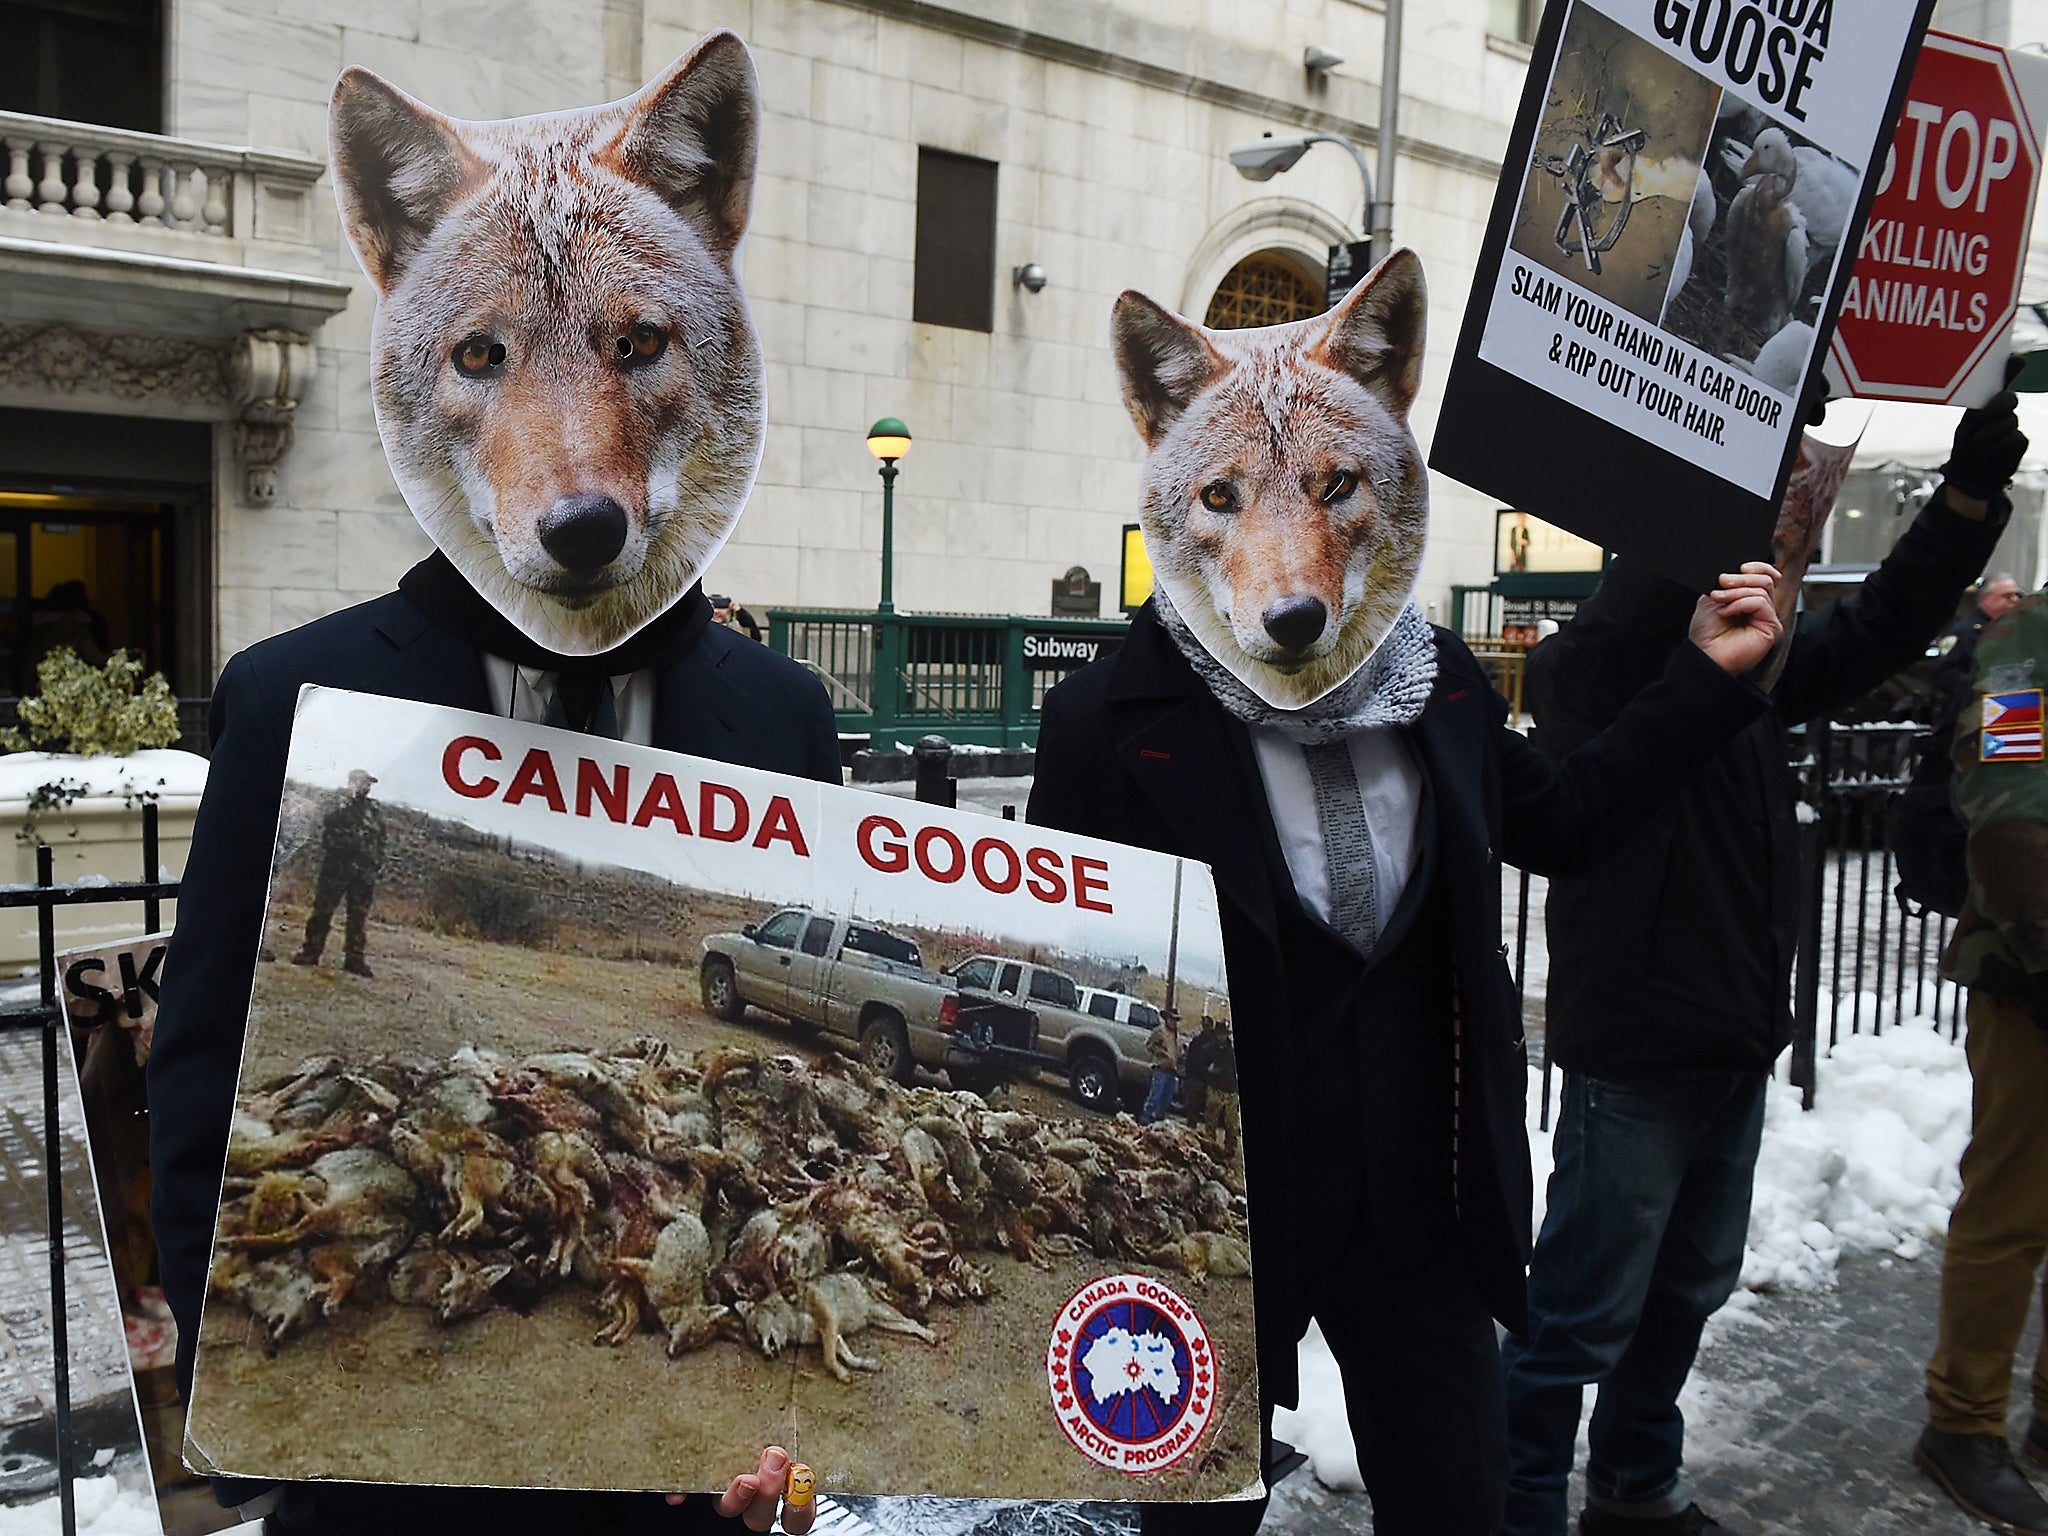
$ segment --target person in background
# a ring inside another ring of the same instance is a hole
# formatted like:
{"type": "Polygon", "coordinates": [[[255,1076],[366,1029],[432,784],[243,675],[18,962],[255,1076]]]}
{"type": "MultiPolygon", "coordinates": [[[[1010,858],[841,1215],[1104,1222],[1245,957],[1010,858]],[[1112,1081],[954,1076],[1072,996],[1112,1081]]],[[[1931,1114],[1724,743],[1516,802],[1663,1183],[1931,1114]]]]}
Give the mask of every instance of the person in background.
{"type": "Polygon", "coordinates": [[[1974,673],[1976,648],[1982,633],[2020,603],[2023,591],[2015,576],[2003,573],[1991,576],[1980,585],[1975,606],[1949,628],[1934,642],[1940,654],[1933,676],[1936,696],[1946,714],[1951,714],[1969,700],[1974,673]]]}
{"type": "Polygon", "coordinates": [[[1139,1116],[1139,1124],[1151,1124],[1165,1117],[1171,1109],[1176,1093],[1182,1052],[1179,1037],[1179,1017],[1176,1009],[1166,1008],[1161,1011],[1162,1022],[1148,1036],[1148,1054],[1153,1070],[1147,1097],[1139,1116]]]}
{"type": "Polygon", "coordinates": [[[713,621],[747,634],[752,640],[759,642],[763,640],[763,631],[749,611],[737,605],[734,599],[728,595],[714,594],[710,596],[713,621]]]}
{"type": "MultiPolygon", "coordinates": [[[[1940,970],[1944,978],[1969,988],[1967,1054],[1973,1080],[1972,1134],[1961,1160],[1962,1191],[1951,1216],[1943,1262],[1938,1345],[1925,1373],[1929,1419],[1913,1458],[1968,1514],[2011,1536],[2048,1536],[2048,1504],[2013,1463],[2005,1432],[2014,1361],[2048,1245],[2048,976],[2048,764],[2042,760],[2041,690],[2048,681],[2048,593],[2007,604],[2004,616],[1971,638],[1977,664],[1971,701],[1958,721],[1953,750],[1955,807],[1968,828],[1969,896],[1940,970]],[[1976,702],[1993,695],[2001,702],[1995,713],[1976,702]]],[[[2033,1364],[2032,1416],[2021,1446],[2028,1461],[2048,1467],[2048,1342],[2033,1364]]]]}
{"type": "MultiPolygon", "coordinates": [[[[1741,1269],[1770,1068],[1791,1037],[1790,974],[1800,911],[1799,848],[1785,727],[1825,715],[1859,698],[1919,656],[1989,559],[2011,510],[2003,491],[2026,449],[2013,394],[1962,416],[1941,489],[1864,586],[1794,623],[1768,712],[1720,750],[1615,852],[1549,888],[1548,1049],[1565,1074],[1547,1208],[1529,1272],[1527,1322],[1503,1343],[1510,1455],[1508,1536],[1565,1536],[1568,1492],[1585,1386],[1598,1383],[1580,1536],[1706,1536],[1727,1531],[1693,1503],[1683,1472],[1684,1419],[1678,1405],[1706,1320],[1728,1300],[1741,1269]]],[[[1541,749],[1563,757],[1601,738],[1684,644],[1694,596],[1629,558],[1617,558],[1572,621],[1530,655],[1527,683],[1541,749]]]]}
{"type": "Polygon", "coordinates": [[[1202,1030],[1193,1044],[1201,1049],[1201,1065],[1205,1091],[1200,1120],[1204,1129],[1216,1135],[1227,1157],[1235,1157],[1241,1136],[1241,1111],[1239,1102],[1236,1054],[1228,1022],[1205,1015],[1202,1030]]]}
{"type": "Polygon", "coordinates": [[[27,654],[28,682],[35,687],[41,661],[59,648],[70,648],[86,666],[103,667],[111,653],[107,624],[102,616],[92,607],[84,582],[74,579],[57,583],[33,608],[27,654]]]}

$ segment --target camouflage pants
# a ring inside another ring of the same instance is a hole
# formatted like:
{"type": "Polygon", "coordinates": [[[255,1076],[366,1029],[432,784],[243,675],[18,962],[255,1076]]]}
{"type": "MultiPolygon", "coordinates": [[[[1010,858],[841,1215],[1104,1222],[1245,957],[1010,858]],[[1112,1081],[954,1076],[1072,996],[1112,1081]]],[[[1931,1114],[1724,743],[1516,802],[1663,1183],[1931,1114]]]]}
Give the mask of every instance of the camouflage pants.
{"type": "Polygon", "coordinates": [[[362,962],[365,954],[367,917],[375,890],[375,881],[372,875],[349,873],[330,876],[324,869],[317,882],[312,911],[306,927],[303,953],[317,960],[324,949],[337,907],[346,902],[344,953],[346,962],[362,962]]]}
{"type": "Polygon", "coordinates": [[[1236,1093],[1210,1087],[1203,1109],[1202,1122],[1205,1128],[1216,1133],[1227,1155],[1235,1155],[1242,1135],[1239,1097],[1236,1093]]]}
{"type": "MultiPolygon", "coordinates": [[[[1948,1433],[2004,1433],[2014,1362],[2048,1246],[2048,1122],[2040,1110],[2048,1095],[2048,1030],[2034,1023],[2027,1005],[1972,990],[1969,996],[1967,1050],[1973,1081],[1972,1135],[1961,1161],[1963,1187],[1951,1219],[1943,1268],[1938,1346],[1926,1373],[1932,1427],[1948,1433]]],[[[2048,1416],[2048,1342],[2032,1371],[2032,1397],[2035,1410],[2048,1416]]]]}

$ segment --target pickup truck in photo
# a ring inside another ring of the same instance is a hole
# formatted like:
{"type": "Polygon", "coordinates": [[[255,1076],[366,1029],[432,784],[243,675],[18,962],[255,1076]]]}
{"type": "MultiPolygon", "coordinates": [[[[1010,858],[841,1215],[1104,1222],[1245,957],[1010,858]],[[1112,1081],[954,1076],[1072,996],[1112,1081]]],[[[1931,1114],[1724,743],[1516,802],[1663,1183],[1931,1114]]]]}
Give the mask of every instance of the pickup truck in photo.
{"type": "Polygon", "coordinates": [[[1040,964],[999,956],[980,954],[955,965],[950,972],[964,996],[1027,1005],[1038,1017],[1038,1049],[1054,1070],[1065,1074],[1075,1097],[1089,1109],[1106,1114],[1142,1104],[1151,1077],[1148,1037],[1162,1020],[1154,1006],[1127,995],[1081,987],[1066,973],[1040,964]]]}
{"type": "Polygon", "coordinates": [[[903,1084],[911,1083],[917,1066],[947,1071],[955,1087],[983,1088],[1005,1075],[1029,1077],[1043,1064],[1037,1050],[1037,1020],[1033,1010],[992,996],[966,995],[951,977],[929,971],[915,942],[875,925],[795,907],[782,909],[733,933],[716,934],[703,941],[700,975],[704,1008],[718,1018],[737,1023],[749,1007],[856,1041],[862,1060],[874,1070],[903,1084]]]}

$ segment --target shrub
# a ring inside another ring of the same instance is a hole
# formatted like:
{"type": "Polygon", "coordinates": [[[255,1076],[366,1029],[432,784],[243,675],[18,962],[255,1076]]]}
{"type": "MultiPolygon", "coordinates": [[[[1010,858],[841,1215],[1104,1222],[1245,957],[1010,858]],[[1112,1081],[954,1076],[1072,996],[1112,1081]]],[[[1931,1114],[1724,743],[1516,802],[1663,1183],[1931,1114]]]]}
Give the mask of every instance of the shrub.
{"type": "Polygon", "coordinates": [[[446,870],[437,873],[431,884],[425,921],[440,932],[493,942],[540,948],[552,940],[556,929],[555,917],[541,898],[518,886],[478,877],[468,872],[446,870]]]}
{"type": "Polygon", "coordinates": [[[124,650],[115,652],[101,669],[87,665],[68,647],[57,647],[41,660],[38,668],[39,694],[21,699],[18,708],[20,724],[0,732],[0,746],[10,751],[32,750],[122,756],[144,749],[171,746],[180,736],[176,699],[161,672],[142,678],[142,663],[124,650]]]}

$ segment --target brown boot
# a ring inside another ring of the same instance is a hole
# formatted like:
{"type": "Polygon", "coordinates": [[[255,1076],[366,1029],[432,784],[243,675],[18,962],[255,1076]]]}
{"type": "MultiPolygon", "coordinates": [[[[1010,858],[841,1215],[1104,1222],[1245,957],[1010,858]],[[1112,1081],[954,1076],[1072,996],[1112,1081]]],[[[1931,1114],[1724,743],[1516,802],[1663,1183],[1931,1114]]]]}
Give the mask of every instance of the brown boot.
{"type": "Polygon", "coordinates": [[[1914,1460],[1965,1512],[2006,1536],[2048,1536],[2048,1505],[2015,1465],[2003,1434],[1951,1434],[1927,1427],[1914,1450],[1914,1460]]]}

